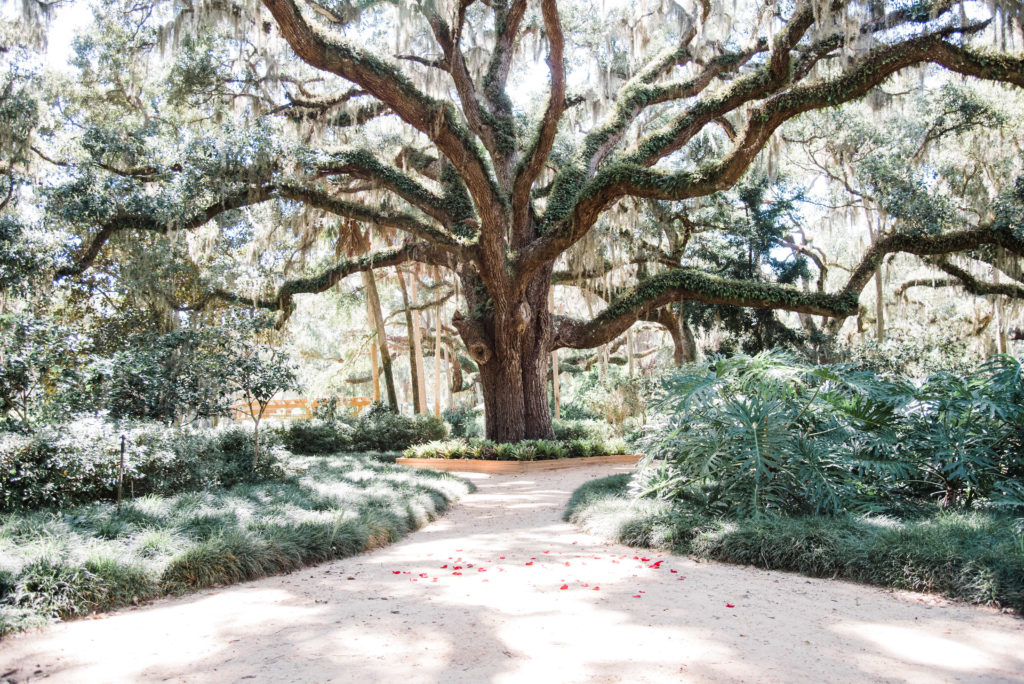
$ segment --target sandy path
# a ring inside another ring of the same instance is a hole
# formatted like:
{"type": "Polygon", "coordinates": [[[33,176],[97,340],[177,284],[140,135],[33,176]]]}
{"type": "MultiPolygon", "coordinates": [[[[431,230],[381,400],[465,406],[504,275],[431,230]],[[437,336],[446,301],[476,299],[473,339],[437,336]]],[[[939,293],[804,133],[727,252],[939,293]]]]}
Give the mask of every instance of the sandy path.
{"type": "Polygon", "coordinates": [[[265,681],[284,682],[368,681],[405,682],[694,681],[1024,681],[1024,620],[985,609],[956,605],[928,597],[892,593],[853,584],[647,554],[581,534],[559,520],[568,496],[583,481],[625,469],[607,466],[532,475],[472,476],[481,488],[442,519],[392,547],[283,576],[157,603],[99,619],[76,621],[0,644],[0,680],[26,681],[44,677],[61,682],[166,681],[199,682],[265,681]]]}

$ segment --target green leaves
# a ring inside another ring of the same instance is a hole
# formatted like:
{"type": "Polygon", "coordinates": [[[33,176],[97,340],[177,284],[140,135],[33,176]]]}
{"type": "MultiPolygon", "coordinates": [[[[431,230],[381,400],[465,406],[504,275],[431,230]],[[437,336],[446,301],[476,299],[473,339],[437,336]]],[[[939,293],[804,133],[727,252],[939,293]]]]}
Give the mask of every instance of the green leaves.
{"type": "Polygon", "coordinates": [[[1021,445],[1024,423],[1024,385],[1020,361],[1006,356],[993,358],[967,377],[938,372],[917,387],[904,378],[888,378],[845,365],[809,366],[784,353],[766,352],[753,357],[720,358],[705,366],[691,366],[666,379],[659,408],[668,415],[665,428],[647,441],[648,452],[661,462],[640,477],[648,480],[646,490],[663,498],[703,502],[702,508],[754,517],[767,513],[838,513],[843,511],[886,510],[902,499],[937,501],[944,506],[969,506],[984,500],[1003,507],[1021,501],[1024,464],[1021,445]]]}

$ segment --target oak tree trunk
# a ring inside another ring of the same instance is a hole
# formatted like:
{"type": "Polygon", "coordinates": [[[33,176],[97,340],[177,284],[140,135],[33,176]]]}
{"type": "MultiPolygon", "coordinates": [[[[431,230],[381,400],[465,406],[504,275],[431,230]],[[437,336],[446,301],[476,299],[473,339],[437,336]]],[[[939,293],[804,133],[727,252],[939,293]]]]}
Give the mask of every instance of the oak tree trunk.
{"type": "Polygon", "coordinates": [[[551,285],[551,266],[536,273],[522,300],[505,305],[502,312],[494,308],[483,311],[487,298],[485,290],[470,283],[464,283],[471,315],[467,317],[457,313],[453,320],[472,357],[478,364],[484,401],[486,438],[500,442],[515,442],[525,439],[553,439],[553,433],[547,388],[548,366],[552,335],[551,319],[548,309],[548,295],[551,285]]]}

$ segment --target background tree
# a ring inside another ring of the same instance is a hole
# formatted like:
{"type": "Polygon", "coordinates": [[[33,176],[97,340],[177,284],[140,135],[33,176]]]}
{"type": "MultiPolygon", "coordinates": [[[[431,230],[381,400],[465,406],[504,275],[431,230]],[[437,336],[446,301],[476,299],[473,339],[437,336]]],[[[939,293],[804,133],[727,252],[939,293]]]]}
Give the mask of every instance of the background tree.
{"type": "Polygon", "coordinates": [[[229,351],[230,359],[224,376],[227,386],[237,392],[243,399],[243,413],[252,419],[254,426],[254,452],[252,468],[255,472],[258,465],[260,450],[260,424],[269,403],[278,393],[294,388],[296,379],[294,370],[283,355],[274,348],[268,349],[244,340],[237,340],[229,351]]]}

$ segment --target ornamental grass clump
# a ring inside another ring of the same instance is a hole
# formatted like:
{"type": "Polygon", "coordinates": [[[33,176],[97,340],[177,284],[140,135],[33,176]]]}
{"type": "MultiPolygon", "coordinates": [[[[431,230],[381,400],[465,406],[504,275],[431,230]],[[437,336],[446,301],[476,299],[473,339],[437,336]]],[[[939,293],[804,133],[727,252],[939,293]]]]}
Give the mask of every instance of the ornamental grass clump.
{"type": "Polygon", "coordinates": [[[0,636],[45,623],[146,601],[155,597],[262,577],[295,569],[308,564],[354,555],[393,542],[442,513],[454,499],[468,492],[472,485],[451,475],[428,470],[419,471],[383,464],[368,456],[349,455],[329,458],[291,457],[288,462],[290,477],[170,496],[152,494],[126,501],[119,512],[112,503],[95,503],[58,510],[18,511],[0,514],[0,636]]]}
{"type": "Polygon", "coordinates": [[[890,588],[936,593],[973,603],[997,606],[1024,612],[1024,542],[1019,519],[996,510],[969,511],[932,508],[930,513],[907,519],[868,515],[827,515],[742,517],[711,514],[684,501],[634,497],[630,492],[630,475],[620,475],[590,481],[574,492],[564,517],[590,533],[634,546],[662,548],[684,555],[775,570],[798,572],[809,576],[845,579],[890,588]]]}

